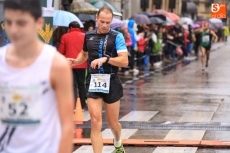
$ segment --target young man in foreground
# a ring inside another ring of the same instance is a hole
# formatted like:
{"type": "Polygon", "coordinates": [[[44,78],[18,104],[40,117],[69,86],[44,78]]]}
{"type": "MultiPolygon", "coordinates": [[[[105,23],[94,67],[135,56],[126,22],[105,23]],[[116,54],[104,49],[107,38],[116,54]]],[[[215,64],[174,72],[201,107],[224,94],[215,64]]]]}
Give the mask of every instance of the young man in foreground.
{"type": "Polygon", "coordinates": [[[9,45],[0,48],[0,123],[0,153],[72,153],[73,117],[73,100],[72,77],[71,69],[66,59],[56,51],[56,49],[40,41],[37,31],[43,27],[44,21],[41,8],[40,0],[6,0],[4,3],[5,30],[11,42],[9,45]]]}

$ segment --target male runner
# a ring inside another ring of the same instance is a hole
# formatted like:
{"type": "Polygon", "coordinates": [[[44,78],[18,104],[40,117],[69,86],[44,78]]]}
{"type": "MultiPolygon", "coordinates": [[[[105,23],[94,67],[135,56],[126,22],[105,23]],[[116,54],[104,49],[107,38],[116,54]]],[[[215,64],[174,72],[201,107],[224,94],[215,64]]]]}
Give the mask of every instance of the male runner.
{"type": "Polygon", "coordinates": [[[212,42],[212,36],[216,37],[214,38],[214,42],[217,42],[218,38],[214,31],[210,30],[209,27],[209,23],[207,22],[203,25],[205,26],[197,31],[198,32],[202,33],[201,34],[201,42],[200,47],[202,48],[200,48],[202,56],[201,60],[202,64],[202,71],[206,70],[205,69],[205,67],[208,67],[208,63],[210,55],[210,51],[212,42]]]}
{"type": "Polygon", "coordinates": [[[121,82],[117,75],[118,67],[126,67],[128,64],[128,54],[125,42],[122,34],[118,32],[114,31],[110,29],[110,25],[113,17],[113,13],[110,7],[104,6],[98,12],[96,20],[97,20],[98,26],[97,30],[90,32],[86,33],[83,51],[78,55],[77,59],[69,59],[72,65],[77,65],[82,63],[88,59],[89,64],[89,75],[87,79],[87,96],[88,108],[91,118],[91,140],[94,152],[95,153],[102,153],[103,144],[101,131],[102,125],[102,110],[103,102],[105,102],[105,106],[108,123],[114,135],[114,143],[115,149],[114,153],[125,153],[122,143],[121,138],[121,125],[118,121],[119,112],[120,104],[120,99],[123,95],[123,90],[121,82]]]}
{"type": "Polygon", "coordinates": [[[72,76],[71,69],[67,60],[52,47],[40,41],[37,31],[43,27],[44,21],[41,8],[40,0],[6,0],[4,3],[4,21],[6,32],[11,42],[9,45],[0,48],[0,134],[0,153],[72,153],[73,127],[73,106],[74,102],[72,84],[72,76]]]}

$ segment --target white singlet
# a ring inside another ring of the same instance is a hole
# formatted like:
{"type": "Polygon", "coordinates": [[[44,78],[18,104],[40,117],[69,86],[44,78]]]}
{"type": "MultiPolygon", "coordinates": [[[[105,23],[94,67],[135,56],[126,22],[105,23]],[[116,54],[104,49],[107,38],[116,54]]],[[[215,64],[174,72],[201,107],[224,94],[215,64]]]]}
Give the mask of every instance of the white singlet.
{"type": "Polygon", "coordinates": [[[0,153],[56,153],[58,152],[61,135],[61,125],[57,105],[57,101],[55,93],[51,86],[50,77],[51,68],[56,49],[49,45],[44,45],[44,48],[34,63],[27,67],[23,68],[16,68],[9,66],[6,62],[6,54],[8,46],[0,47],[0,153]]]}

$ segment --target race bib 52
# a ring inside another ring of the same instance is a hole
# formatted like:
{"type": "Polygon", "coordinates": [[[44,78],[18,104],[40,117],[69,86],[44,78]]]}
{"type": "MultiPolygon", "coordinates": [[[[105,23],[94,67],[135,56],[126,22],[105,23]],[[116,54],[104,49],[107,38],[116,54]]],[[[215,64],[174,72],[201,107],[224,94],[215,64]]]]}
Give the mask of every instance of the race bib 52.
{"type": "Polygon", "coordinates": [[[0,118],[2,124],[11,125],[36,125],[40,123],[41,122],[42,112],[41,97],[42,99],[42,89],[41,85],[13,85],[0,83],[0,109],[1,113],[0,118]]]}

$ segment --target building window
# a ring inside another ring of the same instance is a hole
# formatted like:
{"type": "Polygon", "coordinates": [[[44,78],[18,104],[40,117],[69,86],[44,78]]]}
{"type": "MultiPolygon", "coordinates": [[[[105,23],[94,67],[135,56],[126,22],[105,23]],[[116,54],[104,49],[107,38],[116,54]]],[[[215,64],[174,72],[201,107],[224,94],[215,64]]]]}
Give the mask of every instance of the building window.
{"type": "Polygon", "coordinates": [[[153,4],[155,5],[155,9],[161,9],[162,1],[163,0],[153,0],[153,4]]]}
{"type": "Polygon", "coordinates": [[[194,3],[198,6],[200,4],[199,1],[194,1],[194,3]]]}

